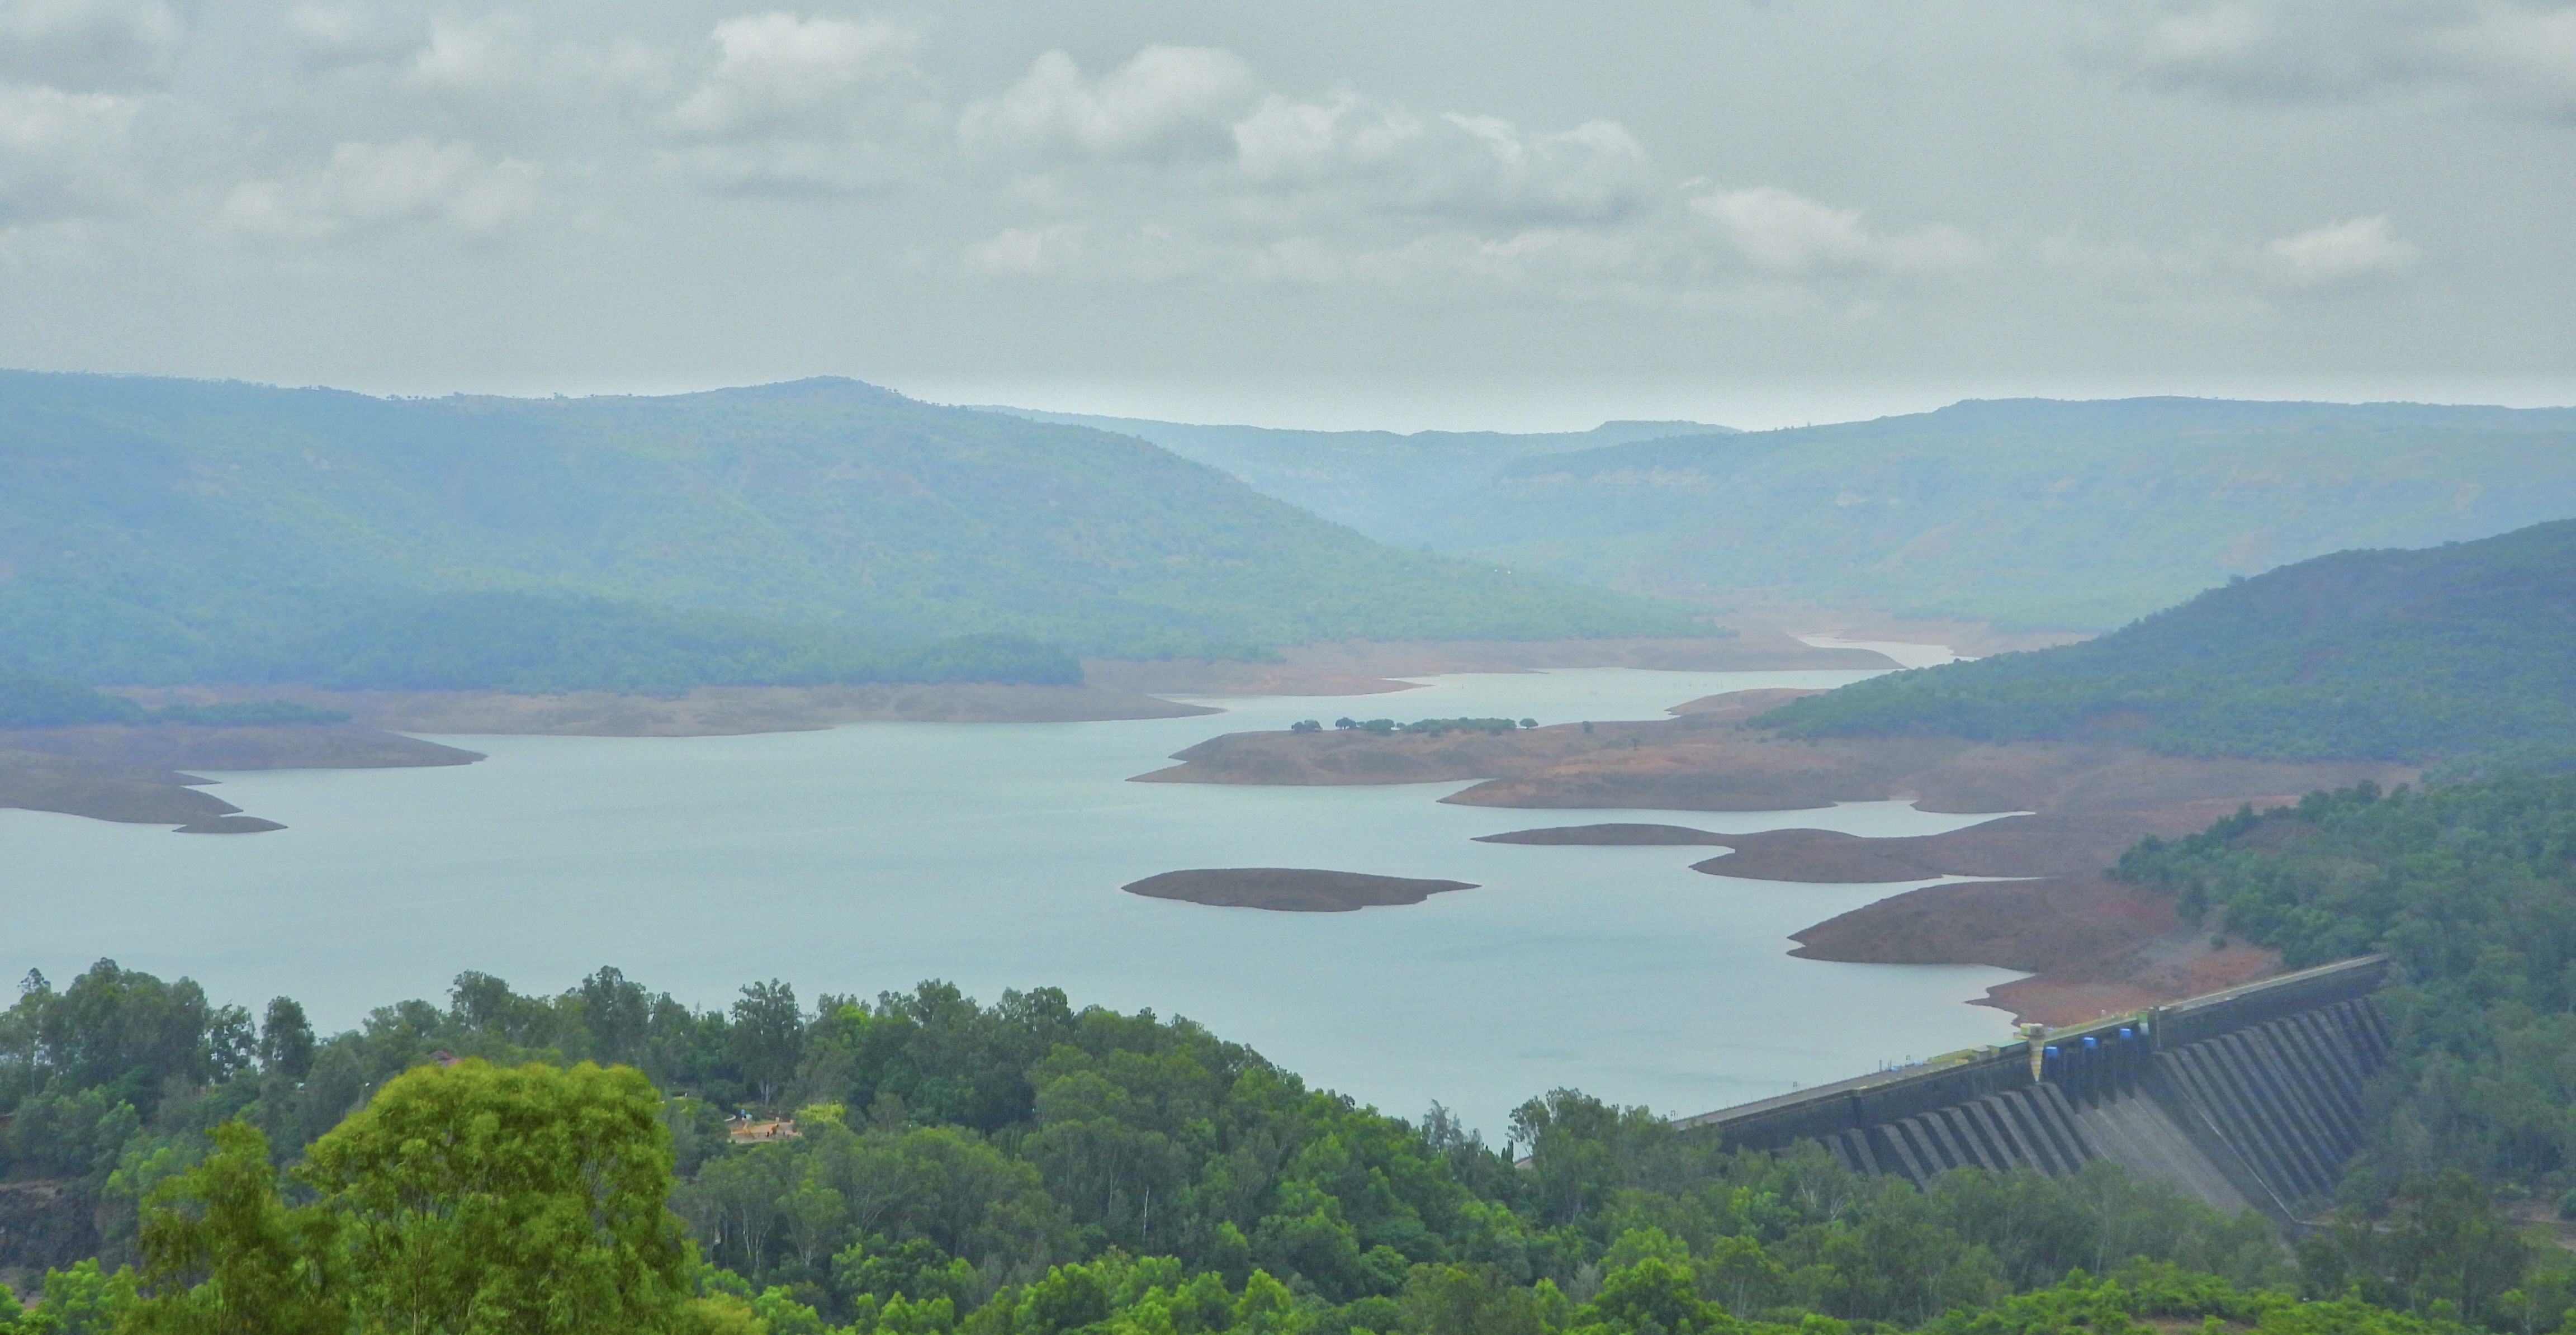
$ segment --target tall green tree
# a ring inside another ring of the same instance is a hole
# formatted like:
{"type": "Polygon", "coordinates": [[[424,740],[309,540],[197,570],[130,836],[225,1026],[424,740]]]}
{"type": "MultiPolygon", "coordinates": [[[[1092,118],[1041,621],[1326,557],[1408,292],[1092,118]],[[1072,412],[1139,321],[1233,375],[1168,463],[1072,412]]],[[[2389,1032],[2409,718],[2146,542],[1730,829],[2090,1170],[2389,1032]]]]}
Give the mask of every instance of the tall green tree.
{"type": "Polygon", "coordinates": [[[318,1204],[291,1208],[282,1203],[266,1137],[255,1128],[235,1120],[211,1129],[215,1152],[189,1172],[167,1180],[154,1193],[138,1239],[146,1259],[144,1281],[152,1293],[136,1310],[127,1328],[137,1335],[215,1335],[219,1332],[256,1332],[260,1335],[345,1335],[351,1317],[336,1214],[318,1204]]]}
{"type": "Polygon", "coordinates": [[[671,1157],[654,1090],[633,1068],[523,1066],[506,1069],[471,1059],[451,1067],[423,1066],[391,1081],[366,1107],[314,1143],[303,1175],[344,1222],[353,1305],[365,1322],[388,1330],[603,1335],[653,1329],[669,1320],[686,1292],[680,1224],[664,1206],[672,1181],[671,1157]]]}

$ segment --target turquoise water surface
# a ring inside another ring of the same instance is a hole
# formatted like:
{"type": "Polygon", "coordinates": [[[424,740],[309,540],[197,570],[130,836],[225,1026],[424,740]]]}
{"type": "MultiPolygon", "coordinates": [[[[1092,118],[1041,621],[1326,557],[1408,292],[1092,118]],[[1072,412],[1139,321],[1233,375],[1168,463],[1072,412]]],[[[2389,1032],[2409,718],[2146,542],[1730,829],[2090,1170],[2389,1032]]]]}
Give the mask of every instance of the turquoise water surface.
{"type": "Polygon", "coordinates": [[[457,971],[484,969],[527,991],[557,991],[603,963],[697,1005],[722,1005],[752,979],[786,978],[800,993],[872,993],[942,977],[989,1001],[1006,987],[1061,986],[1079,1003],[1187,1015],[1324,1085],[1408,1117],[1437,1100],[1498,1139],[1509,1107],[1559,1085],[1668,1113],[1693,1113],[2006,1035],[2003,1013],[1959,1004],[2014,975],[1991,968],[1845,965],[1790,959],[1788,933],[1908,886],[1815,886],[1729,880],[1687,870],[1716,849],[1477,845],[1472,836],[1549,824],[1648,819],[1731,832],[1805,825],[1875,835],[1932,833],[1979,821],[1879,802],[1795,813],[1539,812],[1440,805],[1464,784],[1310,788],[1125,783],[1207,736],[1312,718],[1531,715],[1544,722],[1659,717],[1666,706],[1720,690],[1842,684],[1863,672],[1685,673],[1587,670],[1446,676],[1394,696],[1209,700],[1230,712],[1189,719],[1067,724],[859,724],[820,732],[691,739],[440,737],[491,757],[462,768],[221,774],[217,794],[290,829],[249,837],[198,837],[56,815],[0,810],[6,969],[66,978],[95,959],[201,980],[213,996],[252,1007],[289,993],[335,1029],[405,996],[439,999],[457,971]],[[1221,909],[1128,896],[1119,885],[1173,868],[1268,864],[1478,882],[1420,905],[1321,915],[1221,909]]]}

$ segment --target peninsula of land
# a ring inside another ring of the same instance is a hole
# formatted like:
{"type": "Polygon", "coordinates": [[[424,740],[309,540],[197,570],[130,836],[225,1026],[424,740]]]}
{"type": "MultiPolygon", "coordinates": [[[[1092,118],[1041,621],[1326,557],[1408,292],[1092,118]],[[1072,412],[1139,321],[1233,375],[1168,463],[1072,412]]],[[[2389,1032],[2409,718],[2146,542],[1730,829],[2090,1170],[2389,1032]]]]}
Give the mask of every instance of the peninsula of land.
{"type": "Polygon", "coordinates": [[[199,789],[213,783],[190,770],[353,769],[462,765],[485,758],[479,753],[353,724],[294,724],[228,727],[154,723],[0,729],[0,806],[68,814],[115,822],[170,825],[190,833],[249,833],[284,828],[273,821],[239,815],[241,809],[199,789]]]}

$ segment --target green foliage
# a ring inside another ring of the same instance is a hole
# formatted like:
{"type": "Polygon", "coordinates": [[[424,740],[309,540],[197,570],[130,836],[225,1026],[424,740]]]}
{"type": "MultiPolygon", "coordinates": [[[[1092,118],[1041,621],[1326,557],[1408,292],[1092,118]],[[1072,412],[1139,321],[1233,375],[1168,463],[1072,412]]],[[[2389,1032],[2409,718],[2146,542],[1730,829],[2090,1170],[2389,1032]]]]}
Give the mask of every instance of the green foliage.
{"type": "Polygon", "coordinates": [[[171,1001],[195,992],[103,963],[62,991],[34,983],[0,1029],[0,1086],[20,1092],[19,1119],[46,1101],[92,1110],[84,1163],[108,1183],[83,1199],[141,1201],[142,1304],[113,1269],[63,1273],[64,1292],[100,1293],[134,1332],[238,1330],[251,1310],[273,1330],[667,1330],[704,1335],[1718,1335],[1825,1335],[1903,1325],[1969,1333],[2127,1328],[2107,1322],[2207,1316],[2279,1330],[2422,1332],[2332,1286],[2429,1308],[2446,1301],[2499,1329],[2547,1329],[2569,1278],[2477,1229],[2484,1203],[2444,1198],[2417,1229],[2377,1232],[2297,1274],[2259,1217],[2233,1219],[2102,1163],[2069,1180],[1962,1170],[1916,1187],[1852,1175],[1812,1144],[1786,1156],[1738,1152],[1637,1109],[1558,1089],[1519,1108],[1500,1153],[1437,1108],[1411,1124],[1330,1094],[1185,1021],[1074,1006],[1050,988],[980,1004],[944,984],[802,1007],[784,982],[756,984],[724,1011],[694,1011],[604,968],[556,996],[526,996],[489,974],[461,974],[445,1007],[412,1000],[379,1009],[358,1030],[317,1039],[293,1002],[272,1001],[254,1040],[228,1007],[193,1010],[195,1033],[139,1050],[162,1078],[149,1122],[107,1097],[133,1053],[98,1036],[173,1032],[171,1001]],[[796,1109],[800,1135],[735,1143],[718,1108],[796,1109]],[[2469,1245],[2490,1260],[2469,1291],[2441,1288],[2442,1260],[2469,1245]],[[256,1067],[213,1062],[223,1043],[257,1057],[256,1067]],[[585,1063],[624,1054],[645,1072],[585,1063]],[[2332,1303],[2285,1297],[2300,1282],[2332,1303]]]}
{"type": "Polygon", "coordinates": [[[361,1319],[390,1329],[612,1332],[648,1329],[681,1300],[684,1249],[664,1203],[671,1186],[671,1162],[654,1090],[633,1068],[496,1066],[472,1058],[451,1066],[420,1066],[390,1081],[360,1110],[311,1145],[301,1176],[345,1233],[348,1292],[361,1319]]]}
{"type": "Polygon", "coordinates": [[[1073,655],[1249,654],[1309,640],[1706,633],[1679,607],[1381,546],[1129,437],[923,404],[850,381],[822,380],[666,398],[381,400],[334,392],[136,378],[0,373],[0,663],[74,680],[145,684],[296,681],[346,687],[675,690],[702,683],[1079,679],[1073,655]]]}
{"type": "Polygon", "coordinates": [[[2576,596],[2576,520],[2426,551],[2344,551],[2215,589],[2092,642],[1887,675],[1791,703],[1762,717],[1787,735],[1938,734],[2001,740],[2044,737],[2124,740],[2175,753],[2300,758],[2351,757],[2444,762],[2439,773],[2454,776],[2576,766],[2576,622],[2563,611],[2576,596]]]}
{"type": "Polygon", "coordinates": [[[355,1329],[371,1332],[641,1332],[666,1328],[685,1299],[685,1247],[663,1203],[673,1180],[653,1092],[632,1068],[499,1067],[468,1061],[408,1071],[313,1145],[297,1177],[316,1199],[292,1208],[282,1202],[264,1135],[239,1121],[212,1129],[215,1153],[157,1190],[141,1236],[150,1295],[136,1311],[131,1328],[146,1335],[257,1329],[330,1335],[355,1329]]]}

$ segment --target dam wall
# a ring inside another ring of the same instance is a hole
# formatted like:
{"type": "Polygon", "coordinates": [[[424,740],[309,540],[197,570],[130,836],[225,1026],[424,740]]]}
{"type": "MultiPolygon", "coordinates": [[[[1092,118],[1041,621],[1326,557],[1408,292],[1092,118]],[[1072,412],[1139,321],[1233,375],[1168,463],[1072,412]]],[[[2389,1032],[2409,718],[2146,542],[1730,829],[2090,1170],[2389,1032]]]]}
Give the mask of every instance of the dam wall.
{"type": "Polygon", "coordinates": [[[1731,1146],[1777,1150],[1815,1139],[1855,1172],[1903,1175],[1919,1185],[1952,1168],[2023,1169],[2064,1177],[2099,1159],[2116,1162],[2230,1211],[2254,1208],[2291,1222],[2326,1198],[2365,1134],[2363,1090],[2388,1057],[2388,1033],[2372,995],[2387,977],[2387,959],[2371,955],[1917,1066],[1882,1072],[1676,1121],[1677,1127],[1715,1127],[1731,1146]]]}

